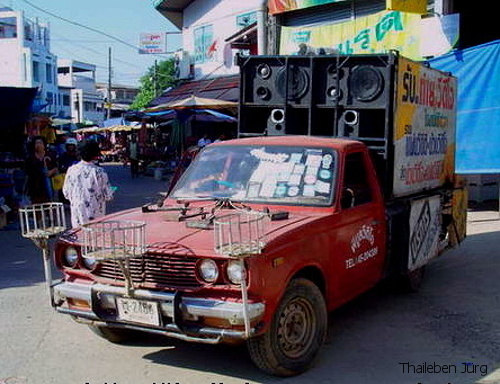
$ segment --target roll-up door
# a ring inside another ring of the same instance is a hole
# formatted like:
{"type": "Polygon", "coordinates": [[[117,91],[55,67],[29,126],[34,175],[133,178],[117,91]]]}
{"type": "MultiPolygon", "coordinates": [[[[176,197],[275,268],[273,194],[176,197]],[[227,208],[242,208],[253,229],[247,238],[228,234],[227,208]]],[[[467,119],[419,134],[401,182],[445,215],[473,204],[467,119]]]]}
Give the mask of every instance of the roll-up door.
{"type": "Polygon", "coordinates": [[[299,10],[288,12],[282,14],[282,25],[290,27],[308,26],[320,24],[329,24],[346,21],[351,19],[369,15],[385,10],[386,0],[348,0],[330,4],[307,8],[299,10]]]}

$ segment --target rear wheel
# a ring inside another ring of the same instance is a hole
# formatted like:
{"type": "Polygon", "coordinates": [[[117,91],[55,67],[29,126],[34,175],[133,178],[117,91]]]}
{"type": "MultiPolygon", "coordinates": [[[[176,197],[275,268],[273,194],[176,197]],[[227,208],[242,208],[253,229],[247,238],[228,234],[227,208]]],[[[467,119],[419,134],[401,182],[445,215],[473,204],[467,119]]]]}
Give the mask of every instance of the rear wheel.
{"type": "Polygon", "coordinates": [[[265,334],[251,339],[247,343],[249,352],[253,361],[259,368],[268,373],[279,376],[292,376],[303,372],[309,368],[320,349],[325,339],[327,330],[327,313],[325,301],[320,291],[316,285],[307,279],[299,278],[291,281],[279,305],[269,329],[265,334]]]}
{"type": "Polygon", "coordinates": [[[416,269],[408,272],[399,278],[398,287],[401,291],[410,293],[418,291],[421,287],[423,283],[425,277],[426,265],[416,269]]]}

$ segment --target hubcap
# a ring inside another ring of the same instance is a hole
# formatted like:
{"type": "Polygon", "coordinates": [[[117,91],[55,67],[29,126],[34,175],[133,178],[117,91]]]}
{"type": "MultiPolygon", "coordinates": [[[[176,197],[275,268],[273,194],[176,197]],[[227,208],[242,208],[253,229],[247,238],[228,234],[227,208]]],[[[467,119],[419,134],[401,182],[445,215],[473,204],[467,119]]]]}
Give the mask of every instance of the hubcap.
{"type": "Polygon", "coordinates": [[[278,330],[277,331],[278,343],[282,352],[289,358],[300,358],[308,349],[313,342],[316,329],[316,321],[313,309],[311,305],[308,301],[301,298],[296,298],[289,302],[283,310],[279,318],[278,330]]]}

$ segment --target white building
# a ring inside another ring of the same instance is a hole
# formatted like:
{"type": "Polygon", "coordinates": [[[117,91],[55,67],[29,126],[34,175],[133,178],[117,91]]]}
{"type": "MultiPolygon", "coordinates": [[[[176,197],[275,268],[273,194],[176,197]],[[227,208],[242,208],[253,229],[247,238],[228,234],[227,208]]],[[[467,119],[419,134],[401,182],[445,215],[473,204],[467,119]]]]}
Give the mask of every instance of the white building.
{"type": "Polygon", "coordinates": [[[97,66],[69,59],[57,59],[57,66],[58,80],[61,102],[57,114],[59,117],[71,117],[73,123],[77,124],[79,123],[89,125],[101,125],[104,120],[103,97],[97,92],[95,72],[97,66]]]}
{"type": "Polygon", "coordinates": [[[266,34],[267,0],[248,0],[244,1],[224,0],[179,0],[175,1],[165,0],[155,0],[155,8],[181,30],[183,51],[179,55],[179,71],[180,78],[192,78],[196,79],[237,74],[239,69],[234,63],[234,55],[238,52],[257,54],[264,54],[266,50],[266,34]]]}
{"type": "Polygon", "coordinates": [[[50,52],[50,30],[48,25],[35,21],[27,19],[22,11],[15,11],[9,8],[0,8],[0,85],[5,86],[25,88],[39,88],[35,103],[39,105],[46,105],[42,112],[56,113],[59,101],[57,83],[56,56],[50,52]]]}
{"type": "MultiPolygon", "coordinates": [[[[119,84],[115,84],[113,83],[111,87],[110,93],[111,97],[111,117],[120,117],[123,113],[129,109],[135,98],[139,92],[139,88],[134,86],[119,84]]],[[[96,83],[97,92],[103,99],[107,99],[108,95],[108,83],[96,83]]]]}

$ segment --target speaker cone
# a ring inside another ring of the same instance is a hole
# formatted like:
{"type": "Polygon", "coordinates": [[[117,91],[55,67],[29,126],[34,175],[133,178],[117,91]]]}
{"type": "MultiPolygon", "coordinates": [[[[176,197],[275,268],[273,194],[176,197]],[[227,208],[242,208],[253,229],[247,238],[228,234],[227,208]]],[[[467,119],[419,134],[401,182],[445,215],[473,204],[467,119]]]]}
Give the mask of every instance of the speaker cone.
{"type": "Polygon", "coordinates": [[[265,100],[269,100],[271,97],[271,92],[268,88],[264,87],[260,86],[262,87],[258,87],[256,91],[256,94],[260,99],[265,100]]]}
{"type": "Polygon", "coordinates": [[[332,100],[335,101],[337,101],[341,99],[342,97],[342,91],[335,86],[331,86],[333,87],[328,88],[326,92],[327,97],[332,100]]]}
{"type": "Polygon", "coordinates": [[[365,102],[374,100],[382,92],[384,84],[383,77],[380,70],[372,66],[363,65],[365,66],[358,66],[353,69],[349,79],[350,93],[356,100],[365,102]]]}
{"type": "Polygon", "coordinates": [[[301,98],[308,91],[309,87],[309,76],[305,69],[294,65],[290,65],[288,69],[288,75],[284,68],[280,69],[277,75],[276,80],[276,88],[278,92],[283,98],[287,96],[288,100],[296,100],[301,98]],[[288,82],[288,84],[284,83],[288,82]]]}
{"type": "Polygon", "coordinates": [[[263,64],[259,64],[256,69],[256,72],[259,77],[263,79],[267,79],[271,76],[272,70],[271,72],[271,68],[268,64],[264,63],[263,64]]]}
{"type": "Polygon", "coordinates": [[[329,64],[326,69],[328,76],[335,79],[336,78],[340,80],[343,76],[343,72],[341,68],[335,64],[329,64]]]}

